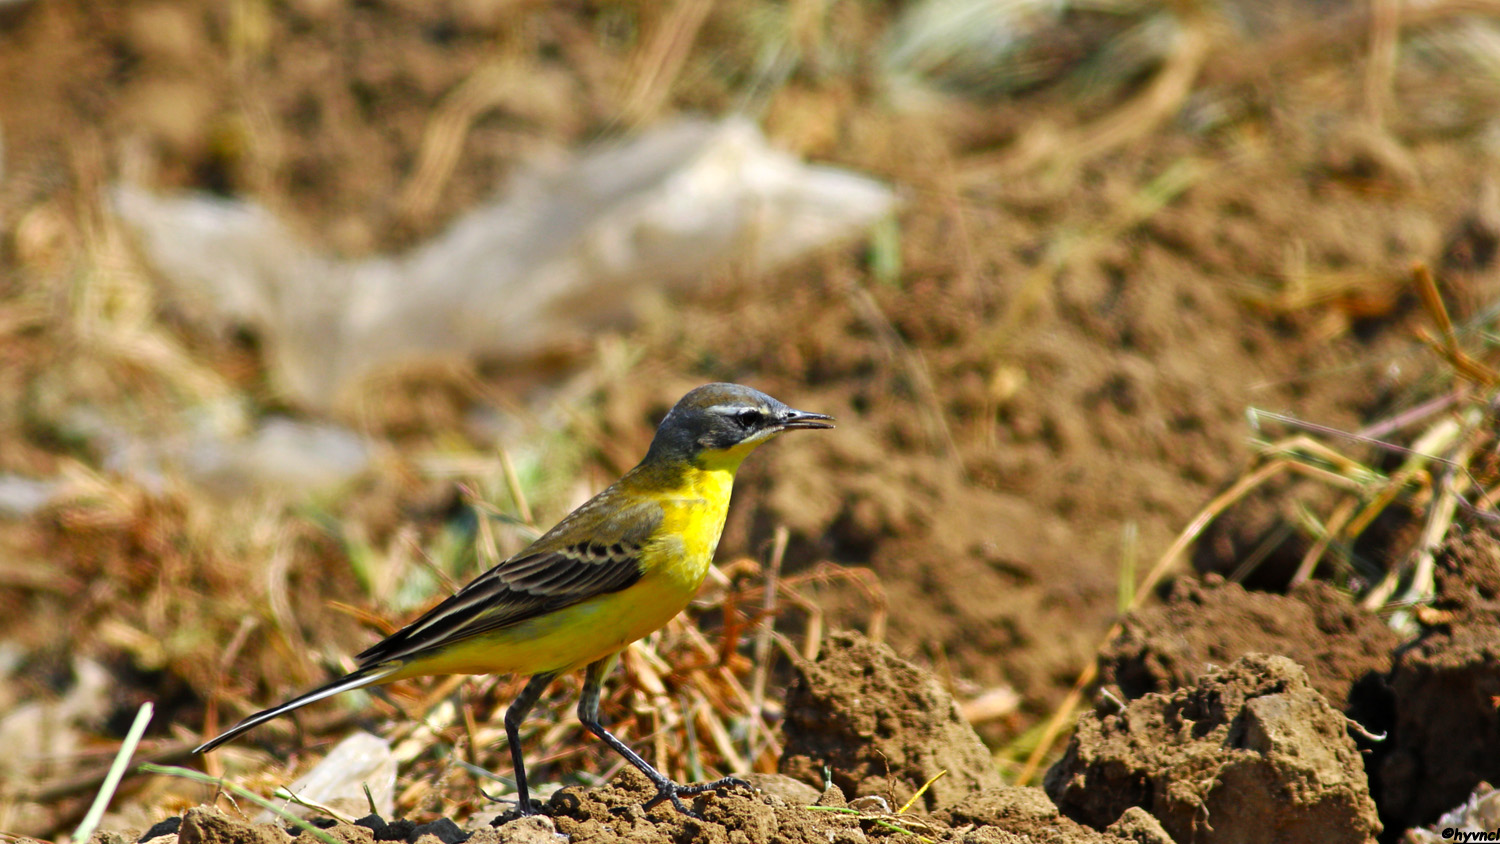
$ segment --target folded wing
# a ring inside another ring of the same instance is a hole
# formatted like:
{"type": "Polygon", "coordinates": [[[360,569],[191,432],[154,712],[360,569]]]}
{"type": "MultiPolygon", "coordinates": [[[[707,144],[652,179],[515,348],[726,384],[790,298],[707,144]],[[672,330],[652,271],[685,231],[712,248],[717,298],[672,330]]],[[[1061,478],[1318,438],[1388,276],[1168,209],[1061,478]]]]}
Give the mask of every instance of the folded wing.
{"type": "Polygon", "coordinates": [[[615,498],[613,487],[586,503],[521,553],[500,563],[407,626],[357,656],[361,668],[396,661],[405,661],[449,646],[462,640],[513,625],[598,596],[624,589],[641,579],[641,552],[664,518],[660,504],[649,500],[624,503],[615,498]]]}

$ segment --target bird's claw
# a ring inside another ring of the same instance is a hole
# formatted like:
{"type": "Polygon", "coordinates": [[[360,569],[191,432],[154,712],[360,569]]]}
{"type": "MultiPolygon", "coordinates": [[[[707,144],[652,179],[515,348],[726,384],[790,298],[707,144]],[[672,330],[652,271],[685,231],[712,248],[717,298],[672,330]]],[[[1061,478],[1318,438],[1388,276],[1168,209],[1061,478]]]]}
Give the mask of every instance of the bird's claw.
{"type": "Polygon", "coordinates": [[[701,819],[700,815],[687,806],[680,798],[684,796],[692,796],[729,787],[742,787],[748,789],[753,788],[747,781],[734,777],[726,777],[710,782],[691,785],[681,785],[666,779],[656,783],[658,789],[657,794],[644,805],[645,810],[649,810],[664,801],[670,801],[678,811],[690,817],[701,819]]]}
{"type": "Polygon", "coordinates": [[[542,809],[540,804],[534,801],[528,801],[527,805],[523,805],[518,802],[515,811],[519,817],[528,817],[546,815],[542,809]]]}
{"type": "Polygon", "coordinates": [[[528,799],[523,803],[518,797],[514,800],[493,795],[482,789],[478,789],[480,794],[492,802],[501,803],[515,802],[515,808],[505,812],[501,817],[509,817],[513,812],[516,818],[541,815],[545,814],[540,803],[528,799]]]}

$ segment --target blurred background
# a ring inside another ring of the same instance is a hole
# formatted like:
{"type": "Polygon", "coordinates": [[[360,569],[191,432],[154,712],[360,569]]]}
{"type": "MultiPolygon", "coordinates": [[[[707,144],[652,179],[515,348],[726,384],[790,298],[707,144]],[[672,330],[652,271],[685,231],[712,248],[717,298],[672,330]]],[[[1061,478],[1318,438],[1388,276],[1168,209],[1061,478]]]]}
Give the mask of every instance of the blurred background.
{"type": "MultiPolygon", "coordinates": [[[[714,379],[743,382],[841,422],[828,436],[786,438],[744,467],[714,576],[689,614],[629,654],[613,683],[605,720],[677,775],[776,769],[779,688],[789,658],[840,626],[860,629],[938,672],[1013,777],[1152,564],[1215,572],[1273,592],[1312,575],[1363,595],[1397,574],[1425,499],[1392,496],[1396,513],[1310,555],[1333,499],[1327,486],[1280,476],[1225,514],[1186,560],[1166,556],[1176,536],[1275,442],[1301,432],[1373,465],[1387,454],[1333,435],[1454,398],[1455,366],[1420,341],[1435,317],[1411,279],[1414,263],[1432,268],[1464,349],[1481,358],[1493,315],[1500,222],[1500,7],[1477,2],[1058,0],[539,2],[532,0],[6,0],[0,9],[0,745],[0,830],[52,837],[76,824],[141,701],[158,706],[140,757],[182,763],[200,738],[337,671],[356,653],[532,537],[639,460],[664,411],[688,388],[714,379]]],[[[356,725],[396,740],[395,808],[409,817],[464,817],[489,805],[458,759],[508,774],[498,714],[518,687],[509,677],[411,683],[313,708],[200,763],[251,786],[291,781],[356,725]]],[[[618,760],[580,743],[568,684],[558,684],[527,734],[534,781],[565,785],[609,775],[618,760]]],[[[182,779],[134,777],[116,802],[117,824],[144,826],[213,795],[182,779]]],[[[1411,446],[1425,416],[1377,432],[1411,446]]]]}

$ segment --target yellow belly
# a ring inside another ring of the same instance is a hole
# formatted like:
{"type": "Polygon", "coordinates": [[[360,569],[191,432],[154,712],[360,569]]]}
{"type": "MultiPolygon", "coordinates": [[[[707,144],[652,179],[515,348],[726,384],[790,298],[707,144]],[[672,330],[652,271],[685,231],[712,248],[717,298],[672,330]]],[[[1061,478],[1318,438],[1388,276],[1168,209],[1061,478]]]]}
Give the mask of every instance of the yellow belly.
{"type": "Polygon", "coordinates": [[[697,593],[710,567],[724,524],[733,472],[700,471],[673,497],[660,499],[664,517],[655,540],[642,549],[642,579],[624,590],[595,597],[551,613],[452,644],[440,652],[411,662],[386,681],[436,674],[533,674],[570,671],[616,653],[631,643],[659,629],[684,609],[697,593]]]}
{"type": "Polygon", "coordinates": [[[509,674],[526,675],[573,670],[608,656],[660,628],[685,607],[694,594],[663,580],[644,578],[628,589],[590,599],[547,615],[452,644],[439,653],[414,661],[389,679],[438,674],[509,674]]]}

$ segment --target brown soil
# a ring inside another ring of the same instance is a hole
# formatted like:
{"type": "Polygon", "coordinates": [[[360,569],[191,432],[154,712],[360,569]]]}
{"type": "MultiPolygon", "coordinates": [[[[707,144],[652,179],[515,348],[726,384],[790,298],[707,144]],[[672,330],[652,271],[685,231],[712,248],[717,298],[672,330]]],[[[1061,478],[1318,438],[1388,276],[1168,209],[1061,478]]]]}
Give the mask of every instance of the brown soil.
{"type": "MultiPolygon", "coordinates": [[[[783,768],[801,776],[762,775],[754,779],[755,791],[734,788],[693,798],[694,818],[666,806],[643,809],[655,787],[630,768],[605,787],[562,789],[546,804],[546,817],[498,820],[465,831],[446,819],[421,826],[406,820],[389,824],[375,816],[327,828],[341,842],[407,841],[411,844],[534,844],[559,833],[578,844],[631,841],[754,844],[761,842],[858,842],[915,835],[946,842],[1041,841],[1059,844],[1162,843],[1169,841],[1369,840],[1379,829],[1361,761],[1339,715],[1310,685],[1303,670],[1286,658],[1252,655],[1173,694],[1147,694],[1118,713],[1111,708],[1084,716],[1064,758],[1049,772],[1046,789],[1000,785],[976,737],[933,677],[856,634],[837,636],[817,662],[802,665],[790,699],[783,768]],[[933,770],[949,770],[910,812],[903,805],[918,776],[933,780],[933,770]],[[822,795],[804,783],[818,769],[835,773],[822,795]],[[886,753],[892,764],[884,774],[867,770],[886,753]]],[[[275,824],[247,824],[210,809],[196,808],[135,837],[160,844],[290,844],[292,836],[275,824]]],[[[125,844],[119,833],[100,833],[95,844],[125,844]]]]}
{"type": "MultiPolygon", "coordinates": [[[[1119,841],[1062,818],[1040,789],[1004,787],[978,738],[934,677],[856,633],[836,634],[816,661],[801,664],[790,694],[782,768],[799,776],[763,775],[752,778],[755,793],[736,788],[695,797],[693,807],[700,817],[684,816],[668,805],[645,810],[642,804],[656,792],[650,782],[630,768],[603,788],[565,788],[546,804],[546,818],[510,819],[464,831],[445,819],[422,827],[405,821],[389,825],[375,816],[328,829],[343,842],[407,841],[411,844],[516,844],[546,841],[556,832],[579,844],[614,842],[700,842],[712,844],[864,842],[876,837],[897,840],[914,832],[939,841],[986,842],[1033,840],[1075,843],[1119,841]],[[912,812],[897,812],[919,787],[942,772],[912,812]],[[822,794],[806,782],[822,785],[822,770],[835,772],[822,794]]],[[[200,807],[136,837],[144,841],[164,834],[161,844],[289,844],[291,837],[277,824],[248,824],[200,807]]],[[[116,835],[100,834],[95,844],[122,844],[116,835]]],[[[1132,828],[1151,828],[1138,818],[1132,828]]]]}
{"type": "MultiPolygon", "coordinates": [[[[841,804],[798,805],[768,794],[709,796],[695,801],[701,817],[689,818],[670,809],[643,811],[640,803],[654,791],[645,779],[629,772],[606,787],[586,790],[564,789],[547,806],[548,816],[496,821],[496,825],[462,829],[446,820],[424,825],[401,822],[389,824],[373,815],[352,824],[326,824],[323,829],[344,844],[371,844],[382,841],[437,844],[557,844],[560,835],[577,844],[611,844],[618,842],[698,844],[861,844],[878,840],[901,841],[921,834],[926,840],[967,844],[1009,844],[1030,841],[1057,844],[1120,844],[1125,841],[1158,842],[1162,839],[1127,837],[1096,832],[1060,816],[1038,788],[1003,788],[979,793],[945,816],[835,811],[843,808],[841,804]]],[[[139,839],[164,844],[285,844],[312,839],[306,831],[293,835],[275,824],[253,824],[235,820],[212,809],[193,809],[181,820],[180,832],[139,839]]],[[[131,839],[101,834],[93,844],[126,844],[131,839]]],[[[1149,822],[1136,823],[1130,830],[1151,829],[1149,822]]]]}
{"type": "Polygon", "coordinates": [[[1347,596],[1325,583],[1312,582],[1286,596],[1250,591],[1212,575],[1203,581],[1184,580],[1177,582],[1163,605],[1132,614],[1125,620],[1123,632],[1105,647],[1099,657],[1101,682],[1128,700],[1153,692],[1168,692],[1193,685],[1203,673],[1215,671],[1248,654],[1256,652],[1286,656],[1303,666],[1313,687],[1338,709],[1350,706],[1352,686],[1388,672],[1399,638],[1379,617],[1352,606],[1347,596]]]}
{"type": "Polygon", "coordinates": [[[1113,822],[1134,805],[1148,810],[1175,841],[1243,842],[1330,840],[1364,843],[1381,830],[1361,756],[1342,716],[1312,687],[1300,666],[1284,657],[1255,654],[1244,657],[1221,671],[1202,675],[1194,685],[1169,694],[1151,694],[1126,704],[1122,711],[1111,701],[1082,718],[1064,757],[1048,772],[1045,789],[1065,815],[1098,828],[1113,822]]]}

